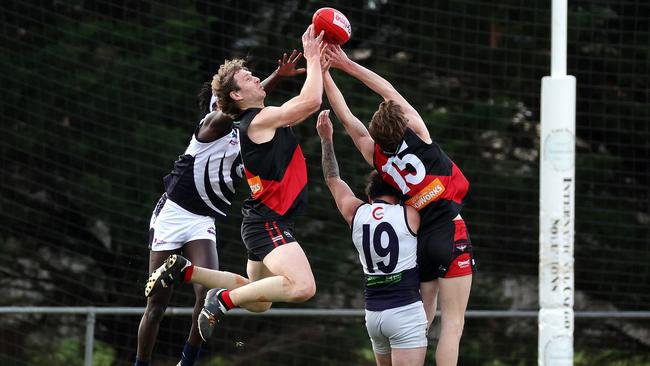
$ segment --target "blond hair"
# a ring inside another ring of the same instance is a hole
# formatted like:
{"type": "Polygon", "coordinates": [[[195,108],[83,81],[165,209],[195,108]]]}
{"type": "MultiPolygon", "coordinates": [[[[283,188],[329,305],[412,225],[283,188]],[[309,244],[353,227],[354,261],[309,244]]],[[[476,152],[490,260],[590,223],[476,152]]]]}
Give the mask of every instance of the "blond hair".
{"type": "Polygon", "coordinates": [[[226,60],[219,68],[218,72],[213,77],[211,84],[213,93],[217,98],[218,108],[224,113],[233,116],[237,114],[241,111],[236,101],[230,97],[230,92],[239,90],[240,88],[235,79],[234,76],[237,72],[243,69],[246,70],[245,64],[245,60],[241,59],[234,59],[230,60],[226,60]]]}

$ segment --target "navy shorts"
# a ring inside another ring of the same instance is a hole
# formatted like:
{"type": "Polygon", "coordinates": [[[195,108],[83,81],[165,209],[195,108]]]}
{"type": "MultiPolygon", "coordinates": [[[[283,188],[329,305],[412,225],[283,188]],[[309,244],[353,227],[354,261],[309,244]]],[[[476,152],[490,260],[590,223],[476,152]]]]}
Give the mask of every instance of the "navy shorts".
{"type": "Polygon", "coordinates": [[[278,246],[297,241],[293,236],[294,222],[288,222],[271,220],[267,221],[249,221],[243,220],[241,228],[241,236],[248,253],[248,260],[261,261],[274,249],[278,246]]]}
{"type": "Polygon", "coordinates": [[[438,278],[449,278],[470,275],[476,271],[476,265],[473,253],[472,244],[463,219],[451,221],[435,229],[418,234],[418,249],[417,258],[420,278],[420,282],[426,282],[434,280],[438,278]]]}

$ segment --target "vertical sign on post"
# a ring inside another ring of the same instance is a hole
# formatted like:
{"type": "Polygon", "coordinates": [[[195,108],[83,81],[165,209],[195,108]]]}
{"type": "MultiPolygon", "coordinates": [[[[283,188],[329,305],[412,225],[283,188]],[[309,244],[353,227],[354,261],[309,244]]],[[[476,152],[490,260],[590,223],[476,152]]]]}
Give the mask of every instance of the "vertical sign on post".
{"type": "Polygon", "coordinates": [[[552,19],[552,45],[551,76],[542,78],[541,103],[540,199],[540,255],[539,288],[540,307],[538,323],[539,334],[538,351],[538,365],[543,366],[573,366],[574,296],[574,235],[575,159],[575,113],[576,81],[574,77],[566,75],[567,0],[553,0],[552,19]]]}

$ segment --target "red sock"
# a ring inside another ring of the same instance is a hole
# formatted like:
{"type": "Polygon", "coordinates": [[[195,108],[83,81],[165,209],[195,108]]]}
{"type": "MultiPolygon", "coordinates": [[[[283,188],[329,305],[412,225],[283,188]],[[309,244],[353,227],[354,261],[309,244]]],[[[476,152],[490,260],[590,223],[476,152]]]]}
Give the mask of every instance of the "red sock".
{"type": "Polygon", "coordinates": [[[193,264],[189,266],[184,270],[184,275],[183,282],[188,282],[191,280],[194,268],[194,266],[193,264]]]}
{"type": "Polygon", "coordinates": [[[219,293],[219,295],[221,302],[227,310],[229,310],[235,307],[230,297],[230,290],[226,290],[219,293]]]}

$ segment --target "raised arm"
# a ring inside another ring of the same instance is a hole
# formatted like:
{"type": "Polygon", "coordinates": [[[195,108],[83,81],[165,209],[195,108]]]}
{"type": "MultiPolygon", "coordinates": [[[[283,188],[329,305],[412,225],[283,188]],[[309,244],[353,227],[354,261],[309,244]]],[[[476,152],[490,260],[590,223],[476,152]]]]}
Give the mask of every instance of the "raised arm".
{"type": "MultiPolygon", "coordinates": [[[[280,60],[278,58],[278,68],[263,81],[261,83],[267,93],[272,91],[283,77],[289,77],[305,73],[306,68],[296,68],[297,63],[302,58],[302,53],[294,49],[289,57],[285,52],[280,60]]],[[[232,117],[220,112],[218,109],[205,116],[198,134],[198,138],[202,141],[211,141],[221,137],[230,132],[230,126],[233,121],[232,117]]]]}
{"type": "Polygon", "coordinates": [[[233,120],[231,116],[223,113],[218,109],[207,114],[201,122],[201,127],[197,133],[197,138],[201,141],[206,142],[213,141],[221,137],[225,136],[225,134],[230,133],[233,120]]]}
{"type": "Polygon", "coordinates": [[[356,197],[348,185],[340,178],[338,166],[333,146],[333,131],[331,122],[329,118],[329,110],[322,110],[318,117],[317,130],[321,139],[322,151],[322,168],[326,182],[331,193],[334,198],[339,211],[347,223],[350,225],[356,211],[359,206],[364,203],[356,197]]]}
{"type": "Polygon", "coordinates": [[[322,92],[323,90],[320,57],[324,43],[322,42],[323,32],[319,35],[315,36],[313,26],[310,25],[302,36],[303,48],[303,54],[306,60],[307,65],[306,69],[307,77],[299,95],[288,101],[279,107],[268,107],[263,109],[254,119],[249,130],[249,136],[256,130],[271,130],[301,122],[308,116],[318,110],[322,101],[322,92]]]}
{"type": "Polygon", "coordinates": [[[427,127],[419,114],[397,90],[385,79],[374,72],[349,59],[342,49],[337,45],[331,45],[326,49],[327,55],[331,60],[332,67],[339,69],[356,78],[376,93],[380,95],[384,100],[392,100],[400,106],[408,121],[408,125],[424,142],[431,143],[431,139],[427,127]]]}
{"type": "Polygon", "coordinates": [[[336,115],[353,141],[358,150],[359,150],[368,164],[373,165],[374,141],[363,123],[355,116],[351,112],[342,94],[336,85],[329,72],[330,71],[326,71],[323,76],[324,89],[330,104],[336,115]]]}
{"type": "Polygon", "coordinates": [[[294,49],[289,57],[285,52],[282,57],[283,58],[277,60],[278,64],[277,69],[264,80],[261,83],[266,92],[268,93],[274,89],[283,77],[289,77],[305,73],[307,68],[296,68],[297,63],[302,57],[302,53],[294,49]]]}

